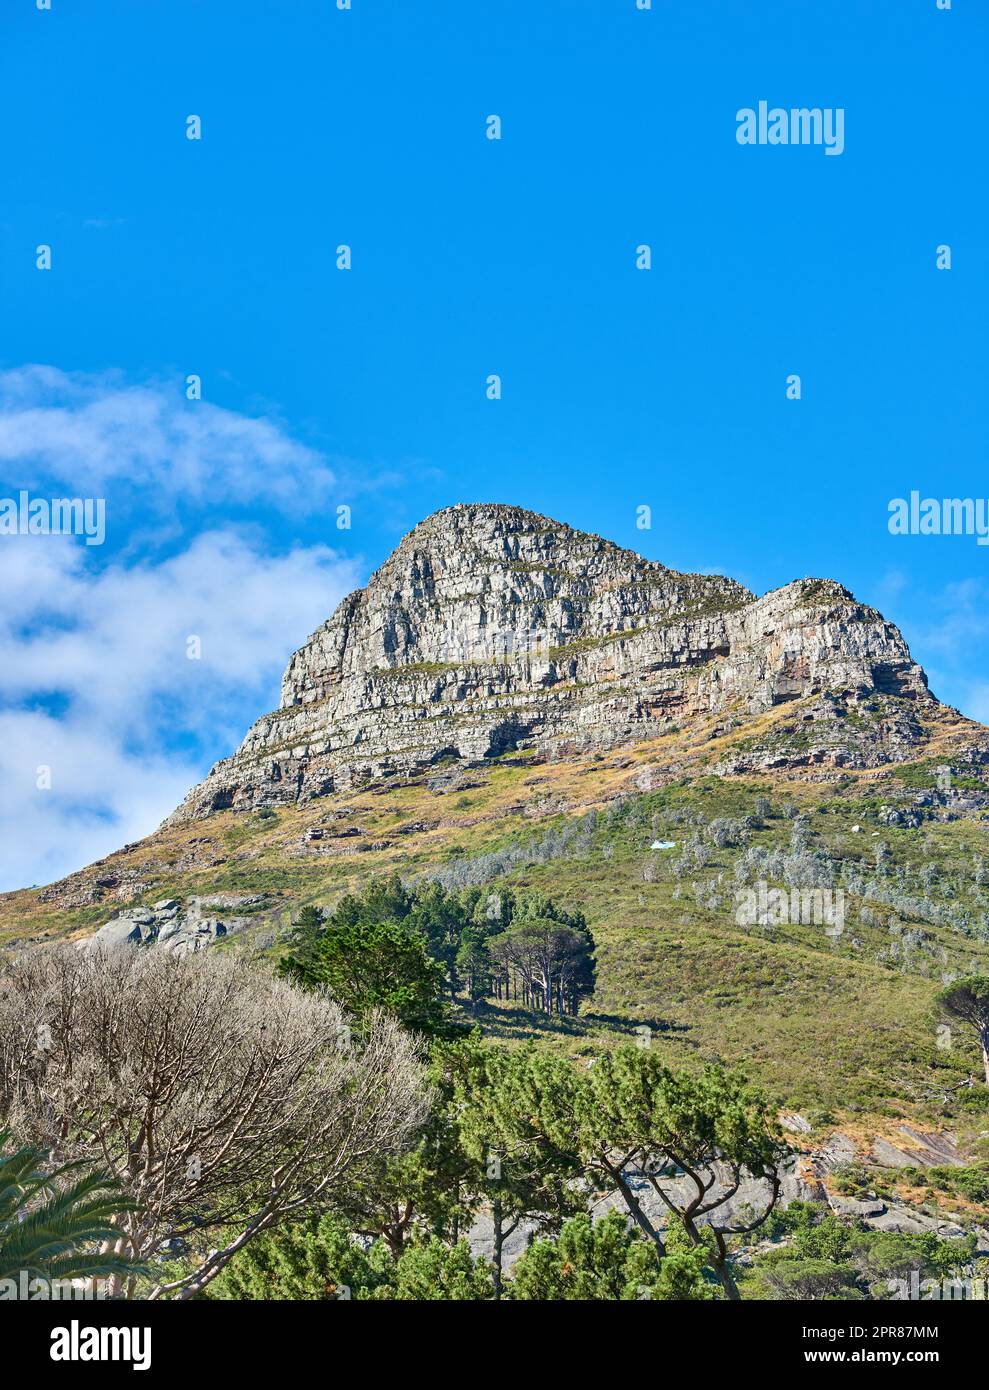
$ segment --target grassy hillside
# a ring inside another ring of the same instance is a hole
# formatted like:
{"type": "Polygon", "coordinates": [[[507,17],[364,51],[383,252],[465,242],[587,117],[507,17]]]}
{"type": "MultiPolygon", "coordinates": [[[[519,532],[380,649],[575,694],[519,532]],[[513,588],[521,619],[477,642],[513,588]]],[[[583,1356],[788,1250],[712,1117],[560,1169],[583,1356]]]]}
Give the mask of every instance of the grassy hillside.
{"type": "MultiPolygon", "coordinates": [[[[989,1127],[985,1088],[953,1089],[980,1066],[972,1039],[954,1034],[950,1049],[939,1046],[930,1000],[944,978],[989,969],[989,859],[978,777],[967,771],[960,789],[938,792],[938,769],[957,752],[962,731],[949,712],[913,764],[866,772],[719,777],[711,773],[731,746],[731,731],[696,728],[687,739],[672,735],[611,755],[544,764],[515,754],[480,769],[438,768],[431,778],[247,816],[229,812],[162,831],[47,890],[26,890],[0,899],[0,944],[89,933],[125,905],[149,904],[164,897],[236,895],[254,927],[231,941],[277,952],[290,919],[306,904],[329,905],[374,874],[438,875],[450,886],[480,882],[530,885],[585,913],[597,946],[598,989],[579,1017],[540,1017],[513,1005],[480,1005],[475,1016],[487,1033],[510,1041],[531,1035],[576,1057],[650,1027],[653,1045],[681,1065],[714,1059],[743,1064],[786,1107],[799,1110],[818,1129],[839,1120],[865,1144],[904,1120],[952,1130],[972,1153],[989,1127]],[[776,886],[815,882],[845,893],[845,930],[834,937],[821,925],[742,925],[737,920],[738,892],[760,881],[776,886]],[[655,840],[674,842],[674,849],[651,849],[655,840]]],[[[765,717],[764,729],[799,712],[792,706],[765,717]]]]}

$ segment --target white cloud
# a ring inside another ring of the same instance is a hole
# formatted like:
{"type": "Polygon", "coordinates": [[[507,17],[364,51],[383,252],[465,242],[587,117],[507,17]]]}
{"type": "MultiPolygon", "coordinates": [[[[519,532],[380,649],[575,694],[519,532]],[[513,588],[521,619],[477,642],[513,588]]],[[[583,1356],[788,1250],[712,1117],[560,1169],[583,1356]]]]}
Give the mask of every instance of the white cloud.
{"type": "Polygon", "coordinates": [[[884,573],[875,586],[877,602],[879,606],[895,601],[907,589],[909,581],[907,576],[901,569],[891,568],[884,573]]]}
{"type": "Polygon", "coordinates": [[[0,544],[0,590],[5,600],[0,622],[0,723],[0,775],[5,792],[0,818],[0,889],[50,880],[153,830],[214,758],[232,750],[256,715],[276,704],[279,678],[289,655],[360,580],[356,563],[320,545],[273,557],[228,531],[200,535],[182,552],[160,563],[112,564],[97,573],[86,567],[91,554],[70,538],[10,537],[0,544]],[[37,789],[37,768],[51,767],[51,790],[37,789]],[[200,638],[201,660],[187,658],[188,637],[200,638]]]}
{"type": "Polygon", "coordinates": [[[7,599],[0,620],[0,697],[18,701],[35,694],[68,695],[76,709],[107,712],[130,728],[148,726],[147,700],[168,697],[187,707],[189,716],[215,723],[216,709],[195,710],[196,697],[208,694],[217,701],[258,682],[257,672],[285,662],[287,641],[299,641],[332,611],[345,589],[358,583],[357,566],[324,546],[296,549],[284,556],[269,556],[231,532],[202,533],[181,553],[160,562],[111,564],[99,572],[87,569],[88,552],[74,540],[57,537],[8,537],[0,548],[0,590],[7,599]],[[187,639],[198,637],[202,660],[187,659],[187,639]]]}
{"type": "Polygon", "coordinates": [[[963,691],[957,702],[959,707],[971,718],[985,724],[989,724],[989,683],[982,681],[969,682],[964,683],[963,691]]]}
{"type": "Polygon", "coordinates": [[[927,593],[912,591],[914,618],[904,625],[914,657],[927,671],[931,690],[944,702],[957,708],[968,717],[984,723],[989,722],[989,684],[971,675],[972,653],[984,645],[989,629],[988,589],[984,580],[974,577],[948,584],[938,591],[927,593]]]}
{"type": "Polygon", "coordinates": [[[925,650],[937,652],[946,662],[966,663],[974,644],[984,638],[989,630],[989,616],[986,604],[986,585],[981,579],[972,578],[949,584],[932,599],[929,616],[918,627],[919,632],[918,645],[923,644],[925,650]]]}
{"type": "Polygon", "coordinates": [[[32,365],[0,373],[0,459],[19,486],[36,487],[45,477],[56,477],[76,495],[102,495],[110,485],[139,493],[145,508],[167,510],[176,499],[210,504],[266,502],[285,512],[331,499],[338,479],[321,454],[293,439],[273,420],[243,416],[207,401],[187,402],[180,383],[129,385],[117,374],[84,375],[42,365],[32,365]]]}
{"type": "Polygon", "coordinates": [[[290,654],[361,580],[358,563],[321,544],[276,551],[258,523],[270,518],[274,537],[288,533],[285,517],[330,506],[337,480],[322,455],[293,439],[272,419],[246,417],[205,402],[187,402],[177,384],[131,385],[118,375],[85,376],[40,365],[0,373],[0,455],[6,496],[24,487],[39,496],[50,483],[63,496],[112,496],[109,518],[123,514],[115,549],[85,546],[78,537],[0,536],[0,889],[50,881],[152,831],[215,759],[232,751],[256,716],[276,704],[280,675],[290,654]],[[240,532],[230,519],[244,505],[251,506],[252,526],[240,532]],[[37,787],[41,767],[51,768],[51,789],[37,787]],[[189,638],[198,638],[201,659],[188,659],[189,638]],[[193,503],[185,520],[177,520],[182,503],[193,503]]]}
{"type": "Polygon", "coordinates": [[[162,819],[162,809],[177,805],[197,774],[191,759],[128,753],[120,739],[99,719],[75,715],[57,719],[37,710],[0,711],[0,776],[4,789],[0,823],[3,850],[0,859],[0,891],[50,882],[148,833],[162,819]],[[51,789],[39,789],[46,768],[51,770],[51,789]]]}

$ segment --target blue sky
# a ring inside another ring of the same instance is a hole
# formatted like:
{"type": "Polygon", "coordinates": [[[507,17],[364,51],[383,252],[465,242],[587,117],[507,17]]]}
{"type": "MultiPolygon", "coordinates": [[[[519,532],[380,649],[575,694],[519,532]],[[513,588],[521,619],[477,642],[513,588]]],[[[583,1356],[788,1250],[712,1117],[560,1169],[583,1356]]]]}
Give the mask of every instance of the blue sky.
{"type": "Polygon", "coordinates": [[[5,138],[0,236],[0,495],[73,491],[107,498],[107,543],[88,548],[77,538],[0,538],[0,742],[7,813],[0,887],[47,880],[150,830],[213,760],[230,752],[255,714],[273,705],[286,656],[426,513],[459,500],[516,502],[609,537],[679,569],[721,569],[760,592],[804,575],[833,575],[900,624],[940,698],[989,718],[988,550],[970,537],[888,535],[887,502],[904,495],[986,497],[987,203],[982,97],[989,36],[989,8],[975,0],[799,0],[657,0],[644,12],[632,0],[356,1],[344,12],[330,0],[53,0],[50,12],[9,0],[0,23],[0,110],[5,138]],[[737,144],[736,110],[758,104],[845,108],[845,152],[737,144]],[[202,376],[203,402],[184,400],[186,374],[202,376]],[[184,659],[188,634],[202,636],[202,661],[184,659]],[[652,270],[635,270],[635,247],[652,246],[652,270]],[[935,247],[952,246],[951,272],[935,269],[935,247]],[[52,246],[52,271],[35,268],[37,245],[52,246]],[[352,246],[353,269],[335,269],[339,243],[352,246]],[[186,140],[187,115],[201,116],[203,140],[186,140]],[[488,374],[502,376],[502,400],[485,398],[488,374]],[[489,114],[502,117],[502,140],[484,137],[489,114]],[[802,399],[786,400],[788,374],[801,375],[802,399]],[[351,531],[336,529],[337,505],[352,507],[351,531]],[[652,506],[652,529],[636,529],[636,507],[652,506]],[[52,767],[52,789],[36,789],[39,765],[52,767]]]}

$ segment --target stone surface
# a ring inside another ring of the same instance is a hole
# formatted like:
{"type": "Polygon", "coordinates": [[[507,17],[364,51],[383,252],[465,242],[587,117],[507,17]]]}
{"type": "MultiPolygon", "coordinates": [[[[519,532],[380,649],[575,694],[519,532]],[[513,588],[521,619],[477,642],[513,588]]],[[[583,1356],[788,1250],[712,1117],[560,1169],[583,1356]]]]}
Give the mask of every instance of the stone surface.
{"type": "Polygon", "coordinates": [[[793,1133],[800,1134],[810,1133],[812,1129],[810,1122],[803,1116],[796,1112],[791,1113],[785,1113],[780,1116],[780,1122],[783,1128],[793,1133]]]}
{"type": "Polygon", "coordinates": [[[922,1234],[933,1233],[943,1239],[957,1239],[971,1232],[975,1234],[980,1244],[976,1255],[982,1255],[986,1249],[985,1240],[986,1232],[977,1227],[966,1228],[953,1221],[942,1216],[934,1216],[908,1207],[901,1203],[895,1202],[890,1204],[889,1209],[870,1218],[867,1222],[869,1228],[901,1234],[922,1234]]]}
{"type": "Polygon", "coordinates": [[[855,1161],[859,1156],[855,1143],[847,1136],[839,1132],[834,1132],[814,1157],[815,1170],[822,1176],[827,1174],[847,1163],[855,1161]]]}
{"type": "Polygon", "coordinates": [[[831,579],[798,580],[759,599],[728,577],[681,574],[605,540],[516,507],[477,504],[446,508],[415,527],[363,589],[351,594],[288,662],[278,709],[258,720],[234,756],[216,765],[168,820],[175,823],[229,808],[252,810],[324,796],[337,789],[434,770],[440,776],[519,748],[550,757],[609,748],[672,731],[693,718],[731,712],[732,728],[790,700],[815,698],[792,732],[740,748],[723,770],[784,766],[870,766],[907,757],[918,736],[917,710],[934,701],[898,629],[831,579]]]}
{"type": "Polygon", "coordinates": [[[111,950],[127,945],[137,945],[147,941],[155,934],[151,929],[130,918],[120,917],[110,921],[98,930],[90,940],[96,945],[104,949],[111,950]]]}
{"type": "Polygon", "coordinates": [[[903,1142],[895,1144],[884,1138],[877,1138],[872,1147],[871,1156],[876,1163],[889,1167],[960,1166],[966,1161],[960,1156],[953,1138],[949,1135],[934,1133],[923,1133],[909,1126],[902,1125],[899,1132],[903,1142]]]}
{"type": "MultiPolygon", "coordinates": [[[[977,1257],[989,1251],[989,1232],[977,1226],[964,1227],[952,1220],[927,1214],[896,1200],[856,1199],[827,1194],[817,1182],[805,1180],[800,1160],[793,1160],[785,1167],[779,1203],[784,1207],[795,1201],[827,1201],[836,1213],[861,1222],[869,1229],[916,1234],[935,1232],[943,1238],[957,1238],[970,1232],[975,1234],[978,1242],[977,1257]]],[[[733,1198],[720,1210],[723,1217],[741,1224],[765,1208],[769,1190],[766,1183],[746,1178],[733,1198]]],[[[633,1170],[627,1170],[625,1176],[647,1215],[657,1228],[666,1228],[668,1221],[668,1212],[647,1181],[633,1170]]],[[[493,1252],[493,1232],[489,1214],[483,1209],[474,1220],[468,1236],[473,1252],[490,1258],[493,1252]]],[[[531,1223],[523,1223],[505,1245],[505,1268],[509,1270],[523,1252],[536,1227],[531,1223]]],[[[626,1210],[619,1196],[612,1192],[594,1202],[591,1216],[597,1220],[611,1209],[626,1210]]],[[[672,1183],[680,1201],[687,1200],[692,1193],[691,1183],[672,1183]]],[[[835,1136],[849,1143],[844,1136],[835,1136]]]]}
{"type": "Polygon", "coordinates": [[[878,1198],[855,1198],[831,1192],[828,1199],[831,1207],[837,1214],[859,1218],[874,1218],[886,1214],[887,1210],[886,1204],[878,1198]]]}
{"type": "Polygon", "coordinates": [[[224,918],[204,916],[202,910],[204,906],[258,905],[265,901],[261,896],[218,895],[212,898],[189,898],[184,909],[177,899],[160,900],[151,908],[133,908],[125,910],[99,928],[83,945],[87,949],[99,948],[109,950],[138,945],[153,946],[179,954],[195,953],[250,924],[251,918],[228,916],[224,918]]]}

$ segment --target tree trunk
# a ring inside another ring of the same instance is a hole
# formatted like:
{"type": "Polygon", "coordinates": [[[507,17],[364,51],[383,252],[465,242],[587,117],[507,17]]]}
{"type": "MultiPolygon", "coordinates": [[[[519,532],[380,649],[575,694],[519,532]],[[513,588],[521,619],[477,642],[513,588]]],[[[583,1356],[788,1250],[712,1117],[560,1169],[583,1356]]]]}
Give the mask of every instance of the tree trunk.
{"type": "Polygon", "coordinates": [[[382,1233],[391,1254],[396,1261],[400,1259],[405,1250],[407,1230],[413,1214],[413,1207],[408,1207],[403,1215],[396,1206],[391,1213],[393,1219],[385,1228],[382,1233]]]}
{"type": "Polygon", "coordinates": [[[656,1247],[661,1258],[665,1257],[666,1249],[661,1233],[650,1221],[625,1178],[623,1172],[603,1158],[601,1165],[619,1191],[624,1201],[626,1208],[643,1233],[656,1247]]]}
{"type": "MultiPolygon", "coordinates": [[[[714,1234],[717,1247],[717,1255],[712,1257],[711,1264],[721,1283],[727,1299],[731,1301],[740,1301],[741,1296],[730,1269],[727,1256],[727,1248],[722,1233],[715,1229],[714,1234]]],[[[688,1219],[684,1224],[693,1245],[700,1245],[704,1243],[693,1221],[688,1219]]]]}
{"type": "Polygon", "coordinates": [[[500,1199],[495,1198],[492,1203],[492,1213],[494,1244],[493,1250],[494,1276],[494,1295],[496,1300],[500,1300],[502,1295],[502,1267],[504,1239],[502,1206],[500,1199]]]}
{"type": "Polygon", "coordinates": [[[714,1268],[723,1287],[727,1299],[731,1301],[739,1301],[741,1297],[737,1285],[732,1276],[726,1257],[714,1262],[714,1268]]]}

